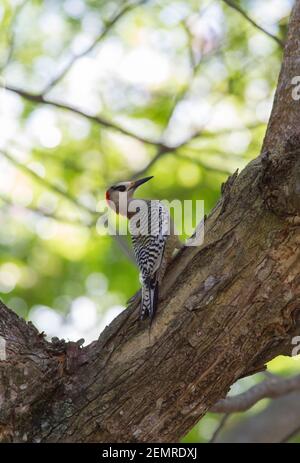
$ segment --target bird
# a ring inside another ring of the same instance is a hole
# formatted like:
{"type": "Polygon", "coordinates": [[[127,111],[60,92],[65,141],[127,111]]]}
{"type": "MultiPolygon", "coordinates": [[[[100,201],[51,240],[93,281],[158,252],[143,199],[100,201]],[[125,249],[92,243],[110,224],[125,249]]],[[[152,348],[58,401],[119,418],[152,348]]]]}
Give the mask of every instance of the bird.
{"type": "Polygon", "coordinates": [[[106,192],[106,199],[109,205],[116,213],[128,218],[129,222],[128,228],[130,233],[135,257],[140,274],[141,294],[140,319],[143,320],[149,317],[151,325],[157,309],[159,293],[159,287],[161,283],[167,267],[172,258],[174,251],[181,248],[182,246],[168,210],[164,204],[159,200],[139,199],[134,198],[134,194],[138,187],[144,184],[154,177],[150,176],[137,180],[120,182],[110,186],[106,192]]]}

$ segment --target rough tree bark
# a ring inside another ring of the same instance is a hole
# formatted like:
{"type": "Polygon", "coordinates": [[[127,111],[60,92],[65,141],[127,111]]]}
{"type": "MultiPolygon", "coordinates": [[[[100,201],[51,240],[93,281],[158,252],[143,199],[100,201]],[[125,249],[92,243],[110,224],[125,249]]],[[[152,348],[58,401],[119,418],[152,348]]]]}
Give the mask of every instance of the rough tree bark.
{"type": "Polygon", "coordinates": [[[0,308],[0,335],[6,339],[7,359],[0,362],[0,441],[88,442],[145,441],[149,442],[178,441],[218,400],[226,395],[230,387],[238,378],[263,369],[266,362],[279,354],[289,355],[292,349],[291,338],[300,331],[300,236],[299,232],[300,212],[300,103],[292,99],[292,78],[300,73],[300,0],[295,3],[290,23],[278,88],[262,154],[238,175],[233,175],[222,188],[222,198],[205,222],[205,243],[199,248],[187,248],[174,260],[164,283],[165,298],[161,303],[149,340],[147,324],[139,324],[137,307],[132,307],[122,313],[102,334],[98,340],[83,348],[79,344],[55,340],[51,344],[30,324],[19,318],[2,304],[0,308]]]}

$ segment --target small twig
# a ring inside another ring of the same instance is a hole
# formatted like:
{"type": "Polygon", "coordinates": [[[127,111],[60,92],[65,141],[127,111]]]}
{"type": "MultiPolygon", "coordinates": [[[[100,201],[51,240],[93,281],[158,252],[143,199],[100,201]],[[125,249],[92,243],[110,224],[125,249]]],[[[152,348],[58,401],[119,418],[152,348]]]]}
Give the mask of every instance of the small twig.
{"type": "Polygon", "coordinates": [[[9,37],[9,42],[8,51],[5,59],[3,64],[2,64],[0,68],[0,72],[2,72],[7,66],[10,62],[14,51],[15,45],[15,38],[16,24],[18,20],[18,18],[21,12],[24,7],[28,2],[28,0],[25,0],[17,6],[16,5],[15,10],[12,19],[11,18],[10,30],[7,34],[9,37]]]}
{"type": "Polygon", "coordinates": [[[224,427],[227,421],[230,416],[230,414],[229,413],[225,413],[221,419],[217,427],[213,433],[211,438],[209,441],[209,443],[215,443],[217,438],[224,427]]]}
{"type": "Polygon", "coordinates": [[[0,152],[4,157],[18,168],[22,170],[25,173],[29,175],[43,186],[51,190],[58,195],[72,203],[78,208],[84,212],[93,215],[97,215],[96,211],[95,211],[80,203],[77,199],[72,196],[67,192],[56,185],[48,181],[29,168],[25,165],[19,162],[9,153],[5,150],[1,149],[0,152]]]}
{"type": "MultiPolygon", "coordinates": [[[[16,167],[32,177],[33,179],[37,181],[43,186],[57,194],[63,198],[67,200],[85,213],[87,213],[94,218],[89,225],[91,227],[95,225],[99,216],[99,215],[95,210],[91,209],[86,206],[82,204],[75,198],[67,192],[43,178],[41,177],[32,170],[25,165],[20,163],[10,154],[1,148],[0,152],[6,159],[16,166],[16,167]]],[[[117,242],[120,247],[125,254],[131,261],[135,263],[135,259],[133,253],[131,249],[128,245],[126,240],[123,236],[119,235],[112,235],[117,242]]]]}
{"type": "Polygon", "coordinates": [[[16,207],[28,212],[31,212],[41,217],[49,218],[54,220],[57,222],[61,223],[76,226],[87,227],[91,227],[95,224],[91,224],[87,225],[87,224],[77,220],[67,219],[69,218],[59,216],[48,212],[38,208],[31,206],[25,206],[19,203],[15,203],[8,197],[2,194],[0,194],[0,200],[4,202],[5,204],[11,208],[12,208],[16,207]]]}
{"type": "MultiPolygon", "coordinates": [[[[142,175],[152,167],[160,158],[166,154],[177,153],[179,149],[185,146],[198,137],[203,133],[204,127],[202,127],[191,136],[176,146],[171,147],[163,143],[159,143],[158,149],[155,155],[145,167],[139,171],[134,174],[133,178],[137,178],[142,175]]],[[[163,133],[162,138],[163,140],[165,137],[166,131],[169,125],[170,118],[163,133]]],[[[206,125],[210,116],[208,115],[207,119],[203,125],[206,125]]],[[[173,111],[170,116],[172,118],[173,111]]],[[[177,104],[180,102],[178,100],[177,104]]]]}
{"type": "Polygon", "coordinates": [[[274,40],[280,47],[284,48],[284,43],[281,39],[269,32],[257,23],[238,5],[233,1],[231,0],[223,0],[228,6],[235,10],[239,13],[251,24],[256,28],[274,40]]]}
{"type": "Polygon", "coordinates": [[[160,145],[155,155],[149,162],[146,166],[137,172],[132,176],[132,179],[135,179],[140,177],[154,165],[164,154],[169,153],[175,150],[175,148],[172,148],[164,145],[160,145]]]}
{"type": "Polygon", "coordinates": [[[214,172],[226,175],[231,175],[232,171],[223,168],[217,167],[212,166],[205,163],[201,160],[194,157],[186,156],[182,154],[177,151],[176,153],[176,157],[181,159],[198,165],[205,170],[208,171],[214,172]]]}
{"type": "MultiPolygon", "coordinates": [[[[202,56],[197,63],[194,55],[192,47],[192,35],[190,30],[188,26],[185,21],[182,21],[181,24],[187,36],[188,42],[188,49],[190,64],[190,75],[182,90],[178,92],[174,99],[174,103],[169,115],[167,123],[164,129],[163,135],[162,135],[161,139],[164,140],[174,114],[179,104],[185,100],[188,95],[199,70],[201,65],[206,61],[202,56]]],[[[216,51],[215,49],[213,54],[209,54],[204,58],[211,58],[216,51]]]]}
{"type": "Polygon", "coordinates": [[[195,68],[196,70],[197,64],[193,50],[192,41],[193,38],[190,30],[186,22],[186,20],[182,20],[181,23],[182,26],[186,34],[188,41],[188,48],[190,63],[191,69],[192,69],[194,73],[195,68]]]}
{"type": "Polygon", "coordinates": [[[300,433],[300,424],[298,427],[291,432],[280,441],[281,443],[285,443],[289,442],[290,439],[294,437],[299,433],[300,433]]]}
{"type": "Polygon", "coordinates": [[[73,66],[75,62],[92,52],[96,46],[101,41],[105,38],[116,23],[129,11],[143,3],[146,0],[141,0],[134,4],[128,4],[119,11],[108,21],[103,30],[99,33],[91,44],[83,51],[81,53],[75,54],[71,57],[69,61],[60,73],[59,73],[49,82],[41,93],[44,95],[48,92],[63,79],[73,66]]]}
{"type": "MultiPolygon", "coordinates": [[[[262,122],[255,122],[253,123],[248,125],[244,127],[240,127],[230,128],[227,127],[219,130],[218,132],[203,130],[201,133],[201,137],[214,138],[218,136],[223,135],[229,134],[233,132],[239,132],[247,130],[254,130],[260,127],[264,127],[266,124],[262,122]]],[[[193,135],[193,139],[197,139],[197,134],[193,135]]]]}

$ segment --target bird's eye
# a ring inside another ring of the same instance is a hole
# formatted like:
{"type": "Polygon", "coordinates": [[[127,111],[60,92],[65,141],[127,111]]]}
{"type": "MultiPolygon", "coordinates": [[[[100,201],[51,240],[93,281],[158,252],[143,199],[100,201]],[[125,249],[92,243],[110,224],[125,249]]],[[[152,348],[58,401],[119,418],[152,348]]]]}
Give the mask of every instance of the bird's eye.
{"type": "Polygon", "coordinates": [[[117,187],[117,190],[121,192],[125,192],[126,188],[124,185],[122,186],[117,187]]]}

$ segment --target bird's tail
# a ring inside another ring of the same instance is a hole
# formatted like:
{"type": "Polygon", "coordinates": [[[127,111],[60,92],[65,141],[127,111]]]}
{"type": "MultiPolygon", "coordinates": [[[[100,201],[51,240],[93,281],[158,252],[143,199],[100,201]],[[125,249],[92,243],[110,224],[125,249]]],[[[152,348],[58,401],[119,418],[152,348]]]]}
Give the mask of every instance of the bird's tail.
{"type": "Polygon", "coordinates": [[[142,294],[141,309],[140,318],[143,320],[148,317],[152,320],[155,314],[158,303],[158,282],[155,276],[153,279],[150,279],[143,284],[142,289],[142,294]]]}

